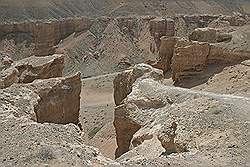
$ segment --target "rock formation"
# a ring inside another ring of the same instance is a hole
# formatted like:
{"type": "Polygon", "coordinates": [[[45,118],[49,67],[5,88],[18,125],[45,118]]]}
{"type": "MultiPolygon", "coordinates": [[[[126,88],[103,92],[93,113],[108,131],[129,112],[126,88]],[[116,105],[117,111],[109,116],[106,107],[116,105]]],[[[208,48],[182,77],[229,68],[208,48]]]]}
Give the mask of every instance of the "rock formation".
{"type": "Polygon", "coordinates": [[[249,119],[248,110],[250,102],[250,98],[227,95],[221,95],[205,92],[193,91],[181,88],[165,86],[151,77],[142,76],[135,81],[133,85],[132,92],[122,101],[124,102],[116,107],[114,124],[116,129],[117,136],[118,152],[118,162],[124,163],[128,163],[145,159],[151,162],[159,161],[159,157],[166,157],[159,166],[163,166],[167,164],[175,166],[209,166],[224,166],[229,165],[234,166],[243,166],[247,164],[247,149],[246,145],[248,140],[246,133],[248,129],[246,123],[249,119]],[[152,148],[149,155],[148,148],[152,148]],[[183,156],[178,156],[179,152],[183,156]],[[144,157],[139,156],[144,154],[144,157]]]}
{"type": "Polygon", "coordinates": [[[164,36],[160,38],[161,42],[159,50],[159,56],[157,62],[154,64],[151,65],[154,67],[163,70],[164,72],[168,71],[171,67],[171,63],[173,55],[174,55],[174,51],[175,47],[176,44],[179,39],[178,37],[170,37],[164,36]]]}
{"type": "Polygon", "coordinates": [[[37,80],[29,84],[15,84],[5,89],[0,89],[0,127],[1,137],[0,141],[1,145],[0,154],[0,165],[3,166],[42,166],[46,165],[53,166],[66,166],[70,164],[70,166],[93,166],[98,165],[102,166],[112,163],[112,161],[105,158],[95,148],[84,145],[82,140],[80,137],[80,129],[74,124],[78,124],[78,119],[80,103],[80,92],[81,86],[80,75],[78,74],[74,76],[65,78],[58,78],[41,80],[37,80]],[[61,125],[61,124],[71,123],[67,125],[61,125]],[[44,123],[45,122],[52,122],[50,123],[44,123]],[[44,124],[37,123],[40,122],[44,124]]]}
{"type": "Polygon", "coordinates": [[[189,39],[193,41],[206,42],[213,43],[224,42],[231,41],[232,37],[233,36],[227,33],[221,33],[216,30],[217,29],[211,28],[198,28],[194,30],[189,37],[189,39]]]}
{"type": "MultiPolygon", "coordinates": [[[[43,22],[44,21],[28,22],[15,23],[1,24],[0,27],[1,30],[0,35],[0,39],[2,39],[6,37],[11,34],[15,34],[21,33],[31,37],[31,43],[34,43],[35,46],[33,55],[45,55],[54,54],[55,52],[56,46],[60,41],[64,39],[68,36],[73,33],[76,33],[84,31],[90,28],[92,21],[89,19],[83,17],[81,18],[67,19],[63,19],[55,21],[51,21],[43,22]]],[[[24,39],[19,39],[22,40],[26,40],[24,39]]],[[[14,40],[17,41],[18,39],[14,40]]],[[[14,36],[15,39],[15,35],[14,36]]]]}
{"type": "Polygon", "coordinates": [[[64,65],[64,56],[62,55],[53,55],[51,56],[40,57],[32,56],[27,58],[19,61],[14,62],[14,63],[6,68],[2,69],[1,73],[0,71],[1,76],[0,81],[0,88],[4,88],[9,86],[14,83],[29,83],[35,80],[36,79],[44,79],[58,77],[62,76],[63,69],[64,65]]]}
{"type": "Polygon", "coordinates": [[[150,32],[153,37],[154,37],[156,44],[157,50],[159,49],[160,45],[160,39],[162,36],[166,36],[169,37],[174,36],[175,32],[175,25],[174,20],[170,19],[156,18],[152,20],[150,20],[150,32]]]}
{"type": "Polygon", "coordinates": [[[206,68],[207,62],[207,58],[209,54],[210,50],[210,47],[208,43],[202,43],[194,42],[190,45],[184,46],[178,46],[175,48],[175,52],[173,57],[171,67],[173,71],[173,80],[176,81],[180,80],[186,77],[189,77],[196,74],[201,72],[206,68]]]}
{"type": "Polygon", "coordinates": [[[80,73],[79,73],[71,77],[61,78],[53,78],[45,80],[36,80],[29,84],[23,85],[23,86],[32,90],[39,96],[38,104],[35,106],[35,110],[37,121],[42,123],[45,122],[58,123],[62,124],[73,123],[77,125],[79,122],[78,118],[79,118],[80,103],[81,81],[80,77],[80,73]]]}
{"type": "MultiPolygon", "coordinates": [[[[116,157],[118,157],[129,150],[129,143],[132,137],[133,133],[135,133],[140,127],[135,122],[128,120],[122,119],[127,116],[128,118],[130,113],[126,113],[123,100],[130,94],[132,90],[132,86],[136,79],[145,75],[148,77],[156,78],[154,79],[159,80],[163,78],[163,73],[159,70],[154,69],[150,66],[145,64],[141,64],[134,67],[131,71],[125,72],[122,73],[117,76],[114,81],[114,99],[117,106],[115,110],[115,116],[114,125],[116,129],[117,143],[118,147],[116,151],[116,157]]],[[[138,106],[140,102],[142,106],[144,102],[144,100],[147,101],[151,99],[142,99],[138,104],[138,106]]],[[[152,105],[154,105],[153,102],[152,105]]]]}

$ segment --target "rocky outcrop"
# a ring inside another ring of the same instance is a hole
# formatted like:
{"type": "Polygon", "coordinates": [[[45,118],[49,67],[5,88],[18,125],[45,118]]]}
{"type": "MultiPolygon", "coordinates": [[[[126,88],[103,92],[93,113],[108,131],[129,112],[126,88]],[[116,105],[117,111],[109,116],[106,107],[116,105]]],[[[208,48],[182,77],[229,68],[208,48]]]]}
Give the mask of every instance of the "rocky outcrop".
{"type": "Polygon", "coordinates": [[[159,56],[157,62],[157,63],[151,65],[154,67],[163,70],[164,72],[168,71],[171,67],[171,63],[174,52],[174,49],[176,44],[179,39],[178,37],[168,37],[165,36],[161,37],[161,44],[159,50],[159,56]]]}
{"type": "Polygon", "coordinates": [[[55,78],[39,80],[35,80],[34,82],[27,84],[14,84],[8,88],[4,89],[1,89],[1,94],[3,94],[1,106],[7,106],[7,108],[1,108],[4,110],[8,111],[8,106],[17,109],[17,111],[11,110],[11,112],[17,112],[16,115],[24,116],[33,120],[40,123],[49,122],[53,123],[64,124],[71,123],[78,124],[78,120],[80,105],[80,98],[81,86],[80,73],[76,74],[76,75],[64,78],[55,78]],[[8,96],[6,92],[12,92],[8,96]],[[21,107],[25,107],[26,102],[27,104],[26,109],[21,107]],[[10,98],[15,98],[15,100],[11,100],[10,98]]]}
{"type": "Polygon", "coordinates": [[[202,43],[194,42],[190,45],[188,44],[185,46],[178,46],[181,44],[177,44],[174,55],[172,59],[172,63],[171,66],[173,73],[173,79],[174,81],[178,81],[183,79],[187,77],[190,77],[199,73],[200,73],[206,68],[207,64],[207,59],[210,51],[210,47],[208,43],[202,43]]]}
{"type": "Polygon", "coordinates": [[[14,68],[10,68],[13,62],[11,58],[7,54],[0,52],[0,89],[7,87],[13,84],[13,83],[17,83],[19,79],[18,78],[18,70],[14,68]]]}
{"type": "Polygon", "coordinates": [[[19,83],[29,83],[35,80],[36,79],[42,79],[53,78],[62,76],[62,74],[64,66],[64,56],[62,55],[53,55],[51,56],[39,57],[33,56],[23,59],[19,61],[15,62],[13,66],[19,71],[19,83]]]}
{"type": "MultiPolygon", "coordinates": [[[[125,72],[122,73],[117,76],[114,81],[114,99],[117,106],[115,109],[115,114],[114,125],[116,129],[116,133],[117,143],[118,147],[116,151],[115,156],[118,157],[129,150],[129,144],[131,140],[133,135],[141,126],[137,124],[137,123],[130,120],[126,120],[123,118],[127,117],[131,114],[126,112],[126,107],[125,109],[123,104],[124,104],[123,100],[131,93],[133,84],[138,78],[143,76],[143,75],[154,78],[154,79],[159,80],[163,78],[163,75],[161,71],[152,68],[151,66],[143,64],[142,64],[135,66],[132,70],[125,72]]],[[[143,99],[137,104],[140,105],[139,103],[144,104],[144,100],[146,101],[150,101],[150,99],[143,99]]],[[[155,104],[152,104],[147,107],[151,107],[155,104]]]]}
{"type": "Polygon", "coordinates": [[[2,39],[11,34],[14,34],[14,39],[16,33],[18,33],[27,34],[23,36],[24,39],[17,39],[20,40],[25,40],[25,36],[31,36],[31,43],[34,43],[35,46],[33,55],[46,55],[53,54],[55,53],[56,45],[62,40],[68,36],[73,33],[77,33],[89,29],[92,23],[93,22],[89,19],[85,18],[72,18],[70,19],[64,19],[56,21],[50,21],[44,22],[40,21],[34,22],[27,22],[17,23],[1,24],[0,27],[1,30],[0,35],[0,39],[2,39]]]}
{"type": "Polygon", "coordinates": [[[121,104],[122,102],[132,90],[132,86],[136,79],[142,76],[147,74],[147,75],[155,78],[160,80],[162,77],[159,70],[154,69],[150,66],[145,64],[138,64],[130,70],[123,72],[117,75],[113,82],[114,88],[114,99],[115,103],[117,106],[121,104]]]}
{"type": "Polygon", "coordinates": [[[62,74],[64,66],[64,56],[62,55],[53,55],[51,56],[40,57],[32,56],[27,58],[19,61],[14,62],[11,66],[6,69],[4,68],[0,73],[1,74],[0,83],[1,84],[0,88],[5,88],[9,86],[14,83],[29,83],[35,80],[36,79],[44,79],[58,77],[62,76],[62,74]]]}
{"type": "Polygon", "coordinates": [[[235,51],[230,49],[224,48],[215,44],[212,44],[210,48],[210,53],[208,57],[208,63],[232,63],[239,62],[245,60],[250,59],[250,54],[249,52],[241,51],[235,51]]]}
{"type": "Polygon", "coordinates": [[[0,142],[0,166],[68,166],[70,163],[70,166],[102,166],[110,164],[117,164],[102,156],[97,149],[84,145],[80,136],[82,131],[75,125],[78,121],[80,93],[81,83],[79,74],[74,76],[65,78],[58,78],[41,80],[37,80],[29,84],[15,84],[5,89],[0,89],[0,131],[1,135],[0,142]],[[61,124],[71,123],[66,125],[61,125],[61,124]],[[53,122],[51,123],[44,123],[46,122],[53,122]]]}
{"type": "Polygon", "coordinates": [[[78,118],[79,118],[80,103],[81,81],[80,77],[80,73],[79,73],[71,77],[61,78],[53,78],[45,80],[37,80],[29,84],[23,86],[30,89],[34,92],[39,96],[38,104],[35,106],[35,110],[37,122],[42,122],[40,123],[47,122],[65,124],[69,123],[73,123],[77,125],[79,122],[78,118]]]}
{"type": "Polygon", "coordinates": [[[2,69],[0,73],[0,89],[8,87],[14,83],[18,83],[19,79],[18,76],[18,70],[14,68],[8,68],[6,69],[2,69]]]}
{"type": "Polygon", "coordinates": [[[118,162],[127,162],[145,159],[153,161],[158,161],[162,156],[162,163],[167,159],[168,164],[175,166],[206,166],[243,166],[247,164],[247,157],[248,157],[246,144],[248,140],[246,134],[248,129],[245,122],[249,120],[248,111],[250,100],[249,98],[240,97],[228,95],[220,95],[212,93],[195,91],[174,87],[168,87],[149,77],[142,76],[134,82],[132,92],[124,99],[122,104],[116,107],[114,123],[121,126],[115,126],[117,135],[123,134],[123,137],[117,137],[118,149],[126,148],[128,152],[121,152],[122,156],[118,158],[118,162]],[[150,148],[150,154],[148,154],[148,148],[150,148]],[[121,146],[121,142],[126,145],[121,146]],[[232,152],[237,152],[237,154],[232,154],[232,152]],[[181,156],[177,155],[181,152],[181,156]],[[233,157],[234,161],[231,160],[233,157]]]}
{"type": "Polygon", "coordinates": [[[169,18],[167,19],[160,18],[157,18],[150,20],[149,25],[150,23],[150,32],[152,37],[153,35],[156,44],[157,50],[159,49],[160,45],[160,39],[162,36],[166,36],[169,37],[174,36],[175,32],[175,24],[174,20],[169,18]]]}
{"type": "Polygon", "coordinates": [[[232,35],[228,33],[222,33],[217,30],[213,28],[198,28],[194,30],[189,37],[189,39],[193,41],[206,42],[212,43],[227,42],[231,41],[232,37],[232,35]]]}

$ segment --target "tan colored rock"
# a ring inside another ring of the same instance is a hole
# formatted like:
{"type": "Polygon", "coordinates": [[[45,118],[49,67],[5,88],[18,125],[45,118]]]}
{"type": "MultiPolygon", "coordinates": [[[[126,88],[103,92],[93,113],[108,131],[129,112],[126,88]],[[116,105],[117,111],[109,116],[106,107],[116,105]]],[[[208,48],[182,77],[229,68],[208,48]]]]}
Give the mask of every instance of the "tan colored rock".
{"type": "Polygon", "coordinates": [[[86,146],[81,138],[81,132],[79,128],[72,123],[77,123],[79,111],[79,92],[81,87],[79,74],[75,75],[75,76],[64,78],[37,80],[29,84],[15,84],[5,89],[0,89],[0,131],[1,135],[0,142],[0,166],[69,166],[96,166],[115,165],[118,164],[102,156],[98,150],[90,146],[86,146]],[[60,124],[70,123],[71,124],[63,125],[60,124]],[[52,123],[45,123],[46,122],[54,122],[52,123]],[[36,121],[43,123],[37,123],[36,121]]]}
{"type": "MultiPolygon", "coordinates": [[[[129,120],[125,120],[122,118],[129,116],[125,111],[126,110],[123,106],[123,101],[132,90],[132,86],[135,81],[140,77],[144,75],[151,78],[158,80],[162,79],[163,77],[162,71],[155,69],[148,65],[144,64],[140,64],[135,66],[132,70],[125,72],[122,73],[117,76],[114,81],[114,99],[117,106],[115,110],[115,116],[114,125],[117,130],[116,131],[117,143],[118,147],[116,151],[115,156],[118,157],[124,153],[125,152],[129,150],[129,143],[132,138],[132,134],[136,132],[140,127],[137,123],[129,120]]],[[[144,105],[145,100],[149,106],[147,107],[152,107],[156,104],[158,105],[157,101],[152,100],[154,99],[149,99],[145,98],[140,101],[138,101],[138,105],[144,105]],[[152,101],[152,103],[149,102],[152,101]]]]}
{"type": "Polygon", "coordinates": [[[132,91],[132,86],[136,79],[146,74],[149,76],[154,78],[158,80],[162,79],[163,76],[161,71],[158,70],[153,68],[149,65],[143,64],[138,64],[130,70],[123,72],[117,75],[113,82],[114,88],[114,100],[116,105],[120,105],[125,97],[132,91]]]}
{"type": "Polygon", "coordinates": [[[225,42],[231,41],[232,37],[233,36],[228,33],[222,33],[217,30],[213,28],[198,28],[194,30],[189,37],[189,39],[193,41],[206,42],[212,43],[225,42]]]}
{"type": "Polygon", "coordinates": [[[146,163],[160,161],[166,165],[167,164],[174,166],[206,166],[243,166],[247,164],[247,157],[248,157],[246,144],[248,140],[246,133],[248,129],[246,123],[250,119],[248,115],[248,111],[250,99],[248,98],[229,95],[222,95],[206,92],[196,91],[175,87],[168,87],[153,79],[143,76],[134,82],[132,91],[123,101],[123,103],[116,108],[115,117],[115,122],[120,123],[120,126],[116,126],[116,133],[125,135],[117,138],[118,147],[125,149],[129,152],[119,152],[123,155],[117,160],[123,163],[142,161],[146,163]],[[159,143],[155,139],[160,141],[162,148],[160,148],[159,143]],[[148,148],[152,148],[152,153],[148,148]],[[154,148],[158,148],[156,151],[154,148]],[[125,145],[120,145],[122,143],[125,145]]]}
{"type": "Polygon", "coordinates": [[[33,55],[39,55],[41,56],[53,54],[55,53],[56,45],[63,39],[75,32],[80,32],[90,28],[90,27],[92,23],[91,19],[87,19],[87,18],[82,17],[80,18],[75,18],[63,19],[55,21],[50,21],[44,22],[40,21],[32,22],[25,22],[17,23],[1,24],[0,27],[1,31],[0,33],[0,37],[2,37],[8,34],[13,33],[19,32],[31,34],[32,38],[32,42],[35,46],[33,55]]]}
{"type": "Polygon", "coordinates": [[[174,36],[175,32],[175,25],[174,20],[170,19],[156,18],[152,20],[151,19],[149,23],[150,25],[150,32],[152,36],[153,36],[156,43],[157,49],[158,50],[160,46],[160,39],[162,36],[166,36],[169,37],[174,36]]]}
{"type": "Polygon", "coordinates": [[[80,102],[81,82],[80,73],[77,73],[76,75],[64,78],[53,78],[45,80],[36,80],[29,84],[23,86],[27,87],[34,91],[40,98],[35,108],[37,122],[42,122],[40,123],[47,122],[65,124],[69,123],[73,123],[77,125],[79,122],[78,117],[79,119],[80,102]]]}
{"type": "Polygon", "coordinates": [[[51,56],[40,57],[32,56],[27,58],[16,62],[15,61],[14,66],[19,72],[19,83],[29,83],[35,80],[36,79],[42,79],[53,78],[62,76],[62,74],[64,66],[64,56],[62,55],[53,55],[51,56]]]}
{"type": "Polygon", "coordinates": [[[174,52],[175,46],[179,38],[177,37],[168,37],[165,36],[161,37],[161,44],[159,50],[159,57],[157,63],[151,65],[154,67],[163,70],[164,72],[168,71],[171,67],[171,63],[174,52]]]}
{"type": "Polygon", "coordinates": [[[3,69],[0,73],[0,89],[2,89],[8,87],[14,83],[18,83],[19,79],[18,76],[18,70],[15,68],[6,68],[8,69],[3,69]]]}
{"type": "Polygon", "coordinates": [[[32,56],[27,58],[19,61],[14,62],[11,66],[3,69],[0,73],[0,88],[5,88],[13,84],[14,83],[29,83],[37,79],[44,79],[58,77],[62,76],[62,74],[64,66],[64,56],[62,55],[54,55],[50,56],[40,57],[32,56]]]}
{"type": "Polygon", "coordinates": [[[202,72],[206,67],[207,65],[207,59],[210,51],[210,47],[208,43],[204,43],[194,42],[190,45],[185,46],[177,47],[184,44],[177,44],[174,55],[172,59],[172,63],[171,67],[173,72],[173,80],[175,81],[179,81],[185,78],[187,78],[202,72]]]}
{"type": "Polygon", "coordinates": [[[235,50],[225,48],[221,46],[215,45],[211,45],[210,53],[208,57],[209,63],[233,63],[245,60],[250,59],[250,54],[249,52],[241,51],[233,51],[235,50]]]}
{"type": "Polygon", "coordinates": [[[8,56],[10,55],[0,52],[0,70],[8,68],[13,62],[13,60],[8,56]]]}

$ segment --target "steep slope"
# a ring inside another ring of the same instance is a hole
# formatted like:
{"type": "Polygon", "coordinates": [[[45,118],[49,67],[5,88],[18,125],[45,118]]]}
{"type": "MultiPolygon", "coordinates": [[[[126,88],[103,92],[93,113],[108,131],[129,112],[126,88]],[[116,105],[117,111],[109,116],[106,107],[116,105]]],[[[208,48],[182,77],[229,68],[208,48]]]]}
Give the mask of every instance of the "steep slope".
{"type": "Polygon", "coordinates": [[[49,20],[54,19],[79,16],[84,16],[95,17],[105,15],[111,16],[142,15],[163,15],[186,14],[192,14],[196,13],[203,14],[230,14],[233,12],[249,13],[249,2],[245,0],[236,1],[232,0],[166,0],[153,0],[155,1],[147,0],[88,0],[42,0],[38,1],[28,0],[0,0],[0,22],[6,22],[43,19],[49,20]]]}

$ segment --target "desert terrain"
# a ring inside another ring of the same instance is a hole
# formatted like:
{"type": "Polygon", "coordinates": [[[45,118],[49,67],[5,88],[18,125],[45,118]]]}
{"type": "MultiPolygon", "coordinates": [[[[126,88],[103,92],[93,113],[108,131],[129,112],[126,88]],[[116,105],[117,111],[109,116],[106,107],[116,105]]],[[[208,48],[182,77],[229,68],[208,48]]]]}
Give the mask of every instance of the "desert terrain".
{"type": "Polygon", "coordinates": [[[250,2],[246,0],[158,0],[154,1],[146,0],[42,0],[38,1],[22,0],[0,0],[0,162],[0,166],[56,166],[131,167],[164,167],[168,166],[179,167],[212,167],[223,166],[227,167],[250,166],[249,146],[250,96],[250,2]]]}

